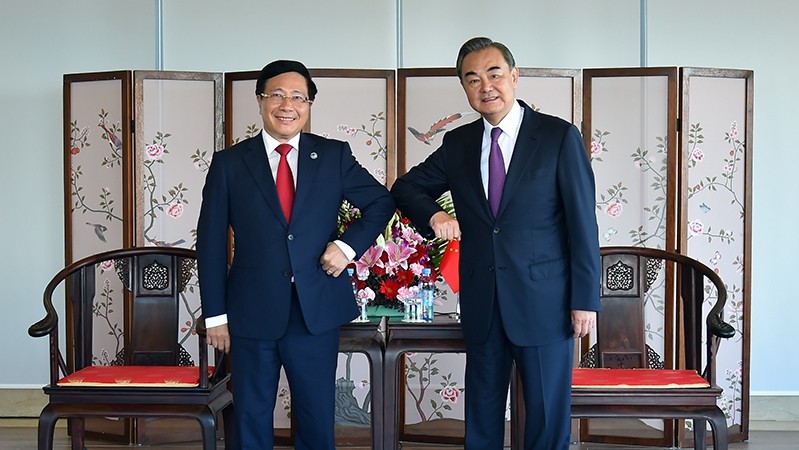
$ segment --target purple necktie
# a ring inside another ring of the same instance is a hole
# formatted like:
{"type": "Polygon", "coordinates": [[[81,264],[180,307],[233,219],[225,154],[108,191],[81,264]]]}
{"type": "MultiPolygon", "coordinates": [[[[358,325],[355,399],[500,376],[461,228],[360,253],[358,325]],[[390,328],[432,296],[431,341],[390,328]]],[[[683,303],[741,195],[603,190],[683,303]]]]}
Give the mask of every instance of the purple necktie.
{"type": "Polygon", "coordinates": [[[501,199],[506,175],[503,155],[499,146],[498,139],[503,131],[498,127],[491,129],[491,143],[488,166],[489,175],[488,178],[488,203],[495,218],[498,212],[501,199]]]}

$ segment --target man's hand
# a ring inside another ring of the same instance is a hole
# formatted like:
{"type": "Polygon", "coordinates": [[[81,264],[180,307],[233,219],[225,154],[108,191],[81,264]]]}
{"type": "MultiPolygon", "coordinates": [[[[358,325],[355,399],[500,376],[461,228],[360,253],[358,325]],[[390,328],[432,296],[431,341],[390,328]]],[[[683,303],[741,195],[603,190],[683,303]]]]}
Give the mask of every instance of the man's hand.
{"type": "Polygon", "coordinates": [[[581,338],[589,334],[595,323],[597,314],[596,311],[572,310],[571,312],[572,322],[574,330],[574,338],[581,338]]]}
{"type": "Polygon", "coordinates": [[[445,240],[460,240],[461,234],[458,221],[455,218],[443,211],[439,211],[430,218],[429,223],[434,232],[436,237],[445,240]]]}
{"type": "Polygon", "coordinates": [[[320,264],[323,270],[330,276],[338,277],[346,268],[349,263],[348,259],[342,250],[333,242],[329,242],[324,253],[322,255],[320,259],[320,264]]]}
{"type": "Polygon", "coordinates": [[[218,350],[224,351],[225,353],[229,353],[230,349],[230,337],[227,324],[223,324],[218,326],[207,328],[206,333],[208,343],[218,350]]]}

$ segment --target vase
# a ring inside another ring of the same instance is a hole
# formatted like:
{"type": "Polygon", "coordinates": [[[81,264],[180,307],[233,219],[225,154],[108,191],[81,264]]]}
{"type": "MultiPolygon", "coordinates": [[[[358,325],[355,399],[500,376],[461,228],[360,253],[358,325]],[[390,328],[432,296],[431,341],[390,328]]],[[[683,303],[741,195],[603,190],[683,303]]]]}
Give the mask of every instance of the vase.
{"type": "Polygon", "coordinates": [[[367,313],[370,318],[385,317],[398,317],[401,319],[404,315],[404,311],[388,307],[384,305],[368,305],[367,308],[367,313]]]}

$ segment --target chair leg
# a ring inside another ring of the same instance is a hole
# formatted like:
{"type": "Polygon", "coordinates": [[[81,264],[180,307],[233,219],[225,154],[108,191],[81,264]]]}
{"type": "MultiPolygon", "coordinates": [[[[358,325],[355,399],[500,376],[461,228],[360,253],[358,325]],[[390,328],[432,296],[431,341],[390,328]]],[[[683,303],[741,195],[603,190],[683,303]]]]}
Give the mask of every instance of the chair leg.
{"type": "Polygon", "coordinates": [[[210,409],[206,409],[196,416],[201,428],[202,439],[203,443],[203,450],[216,450],[216,422],[214,413],[210,409]]]}
{"type": "Polygon", "coordinates": [[[693,424],[694,446],[695,450],[706,450],[706,431],[707,421],[703,418],[693,418],[693,424]]]}
{"type": "Polygon", "coordinates": [[[82,417],[72,417],[68,419],[68,427],[71,438],[71,446],[72,450],[85,450],[85,419],[82,417]]]}
{"type": "Polygon", "coordinates": [[[225,450],[239,450],[234,414],[234,405],[230,404],[222,410],[225,444],[225,450]]]}
{"type": "Polygon", "coordinates": [[[56,422],[59,418],[53,413],[51,405],[47,405],[40,414],[38,422],[38,450],[52,450],[53,446],[54,431],[56,422]]]}
{"type": "Polygon", "coordinates": [[[728,450],[728,434],[726,417],[720,408],[715,408],[707,415],[713,434],[713,450],[728,450]]]}

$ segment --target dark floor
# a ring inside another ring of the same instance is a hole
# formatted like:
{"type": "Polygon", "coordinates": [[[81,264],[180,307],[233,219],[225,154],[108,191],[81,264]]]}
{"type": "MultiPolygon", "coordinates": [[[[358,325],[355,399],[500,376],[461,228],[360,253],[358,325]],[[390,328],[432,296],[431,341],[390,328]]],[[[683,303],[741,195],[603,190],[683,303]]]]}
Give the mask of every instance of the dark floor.
{"type": "MultiPolygon", "coordinates": [[[[730,444],[730,450],[799,450],[799,425],[793,422],[787,422],[784,426],[769,424],[759,429],[755,426],[751,428],[749,441],[730,444]]],[[[33,450],[37,449],[36,440],[36,424],[34,419],[0,419],[0,450],[33,450]]],[[[571,450],[634,450],[653,449],[658,447],[628,446],[586,443],[572,445],[571,450]]],[[[183,450],[200,448],[199,441],[178,443],[144,445],[140,446],[161,450],[183,450]]],[[[457,445],[429,444],[402,442],[401,449],[426,450],[462,449],[457,445]]],[[[126,444],[103,441],[91,440],[86,442],[88,450],[116,450],[132,447],[126,444]]],[[[65,428],[59,423],[56,432],[55,449],[60,450],[69,449],[69,442],[65,428]]],[[[342,446],[338,448],[352,450],[366,450],[370,447],[366,446],[342,446]]],[[[280,446],[276,449],[291,449],[291,447],[280,446]]],[[[218,448],[223,450],[224,446],[221,441],[218,448]]]]}

